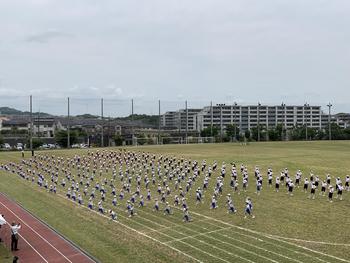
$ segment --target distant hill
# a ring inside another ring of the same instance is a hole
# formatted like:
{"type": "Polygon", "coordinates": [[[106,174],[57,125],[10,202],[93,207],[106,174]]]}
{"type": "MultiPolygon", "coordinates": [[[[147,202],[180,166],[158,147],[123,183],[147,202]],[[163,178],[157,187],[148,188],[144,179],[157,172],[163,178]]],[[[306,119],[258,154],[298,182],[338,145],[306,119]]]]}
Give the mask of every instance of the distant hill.
{"type": "Polygon", "coordinates": [[[99,118],[99,116],[90,114],[83,114],[81,115],[76,115],[75,117],[79,118],[90,119],[95,119],[99,118]]]}
{"type": "Polygon", "coordinates": [[[156,115],[137,114],[134,114],[133,117],[130,115],[126,117],[123,117],[115,118],[115,120],[130,121],[132,120],[140,122],[144,124],[150,125],[156,127],[158,126],[159,121],[159,117],[156,115]]]}
{"type": "MultiPolygon", "coordinates": [[[[9,107],[0,107],[0,115],[28,115],[31,113],[28,111],[22,111],[9,107]]],[[[36,116],[40,114],[41,118],[42,117],[53,116],[47,113],[41,112],[33,112],[33,115],[36,116]]]]}
{"type": "MultiPolygon", "coordinates": [[[[136,114],[134,114],[133,117],[131,115],[124,117],[120,117],[112,118],[113,120],[120,121],[126,121],[131,122],[132,118],[134,121],[134,123],[144,124],[148,126],[158,127],[159,119],[160,118],[156,115],[136,114]]],[[[0,107],[0,115],[15,116],[29,116],[30,112],[18,110],[10,107],[0,107]]],[[[100,116],[89,114],[80,114],[82,115],[71,116],[72,118],[77,117],[75,118],[86,119],[98,119],[101,117],[100,116]]],[[[54,117],[54,115],[42,112],[33,112],[33,116],[34,118],[39,115],[41,116],[39,117],[54,117]]]]}

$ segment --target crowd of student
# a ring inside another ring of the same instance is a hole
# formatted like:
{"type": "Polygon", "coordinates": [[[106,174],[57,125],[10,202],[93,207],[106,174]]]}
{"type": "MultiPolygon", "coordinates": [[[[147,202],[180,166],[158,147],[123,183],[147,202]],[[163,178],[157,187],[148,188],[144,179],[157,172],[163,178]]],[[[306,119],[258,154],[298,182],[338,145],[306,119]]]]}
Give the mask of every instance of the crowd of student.
{"type": "MultiPolygon", "coordinates": [[[[86,155],[69,158],[45,154],[39,154],[29,159],[24,159],[19,163],[0,164],[0,169],[14,173],[26,180],[34,183],[52,193],[64,192],[66,197],[79,204],[98,211],[103,214],[108,214],[114,220],[118,219],[114,208],[126,198],[126,211],[129,217],[136,215],[135,206],[140,210],[147,204],[151,203],[155,212],[162,210],[165,215],[171,215],[174,209],[181,209],[183,213],[183,222],[191,221],[190,210],[186,198],[194,198],[190,193],[195,191],[195,204],[204,204],[204,193],[210,194],[211,200],[208,208],[215,209],[219,207],[218,198],[223,195],[225,187],[226,197],[225,206],[228,213],[237,213],[232,196],[234,193],[247,192],[250,181],[256,182],[256,195],[260,195],[263,188],[274,188],[276,192],[280,191],[285,187],[287,193],[292,197],[294,190],[302,185],[309,198],[315,199],[317,190],[322,197],[327,194],[329,202],[333,201],[334,191],[337,199],[342,200],[343,190],[349,191],[350,177],[346,176],[344,181],[339,177],[333,178],[328,173],[324,181],[312,172],[306,178],[299,169],[294,176],[286,168],[275,177],[272,168],[268,169],[265,177],[257,165],[254,170],[254,178],[250,178],[247,167],[242,163],[238,168],[235,163],[230,164],[229,186],[224,186],[228,168],[226,163],[222,162],[221,166],[215,161],[209,166],[205,160],[198,162],[194,160],[142,152],[119,150],[113,151],[106,150],[102,151],[88,151],[86,155]],[[264,176],[267,180],[266,186],[263,185],[264,176]]],[[[254,218],[252,198],[246,197],[243,215],[254,218]]]]}

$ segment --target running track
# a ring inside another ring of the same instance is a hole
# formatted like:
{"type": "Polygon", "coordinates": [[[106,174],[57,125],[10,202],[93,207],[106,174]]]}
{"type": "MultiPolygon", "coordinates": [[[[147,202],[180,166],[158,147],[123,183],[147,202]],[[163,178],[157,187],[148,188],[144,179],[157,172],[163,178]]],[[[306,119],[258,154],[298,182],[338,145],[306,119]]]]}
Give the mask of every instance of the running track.
{"type": "MultiPolygon", "coordinates": [[[[14,252],[13,254],[19,257],[19,261],[25,263],[92,263],[96,262],[51,229],[29,213],[16,203],[0,193],[0,213],[4,215],[6,220],[10,225],[12,221],[21,223],[21,228],[19,231],[19,241],[18,246],[19,250],[14,252]]],[[[0,237],[4,240],[7,247],[10,248],[10,232],[9,225],[0,228],[0,237]]]]}

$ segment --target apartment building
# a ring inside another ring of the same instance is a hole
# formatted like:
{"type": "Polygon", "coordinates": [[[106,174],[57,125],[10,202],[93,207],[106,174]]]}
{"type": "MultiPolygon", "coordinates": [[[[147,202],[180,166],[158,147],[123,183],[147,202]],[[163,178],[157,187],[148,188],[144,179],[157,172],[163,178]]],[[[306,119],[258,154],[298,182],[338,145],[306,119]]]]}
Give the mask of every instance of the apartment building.
{"type": "Polygon", "coordinates": [[[188,120],[188,131],[200,131],[210,126],[211,124],[218,127],[222,130],[225,130],[226,126],[230,124],[236,124],[242,133],[243,132],[259,125],[269,128],[280,124],[287,129],[291,129],[295,126],[306,126],[314,128],[324,128],[328,122],[328,115],[325,115],[322,111],[321,106],[303,105],[286,105],[284,104],[272,106],[268,105],[260,105],[262,104],[245,106],[234,104],[232,105],[218,104],[214,106],[207,106],[202,109],[188,109],[187,113],[188,117],[186,118],[186,110],[180,110],[176,112],[168,112],[163,115],[163,119],[162,126],[166,128],[169,127],[174,127],[182,131],[185,126],[186,128],[186,119],[188,120]],[[178,122],[180,118],[182,122],[178,122]]]}

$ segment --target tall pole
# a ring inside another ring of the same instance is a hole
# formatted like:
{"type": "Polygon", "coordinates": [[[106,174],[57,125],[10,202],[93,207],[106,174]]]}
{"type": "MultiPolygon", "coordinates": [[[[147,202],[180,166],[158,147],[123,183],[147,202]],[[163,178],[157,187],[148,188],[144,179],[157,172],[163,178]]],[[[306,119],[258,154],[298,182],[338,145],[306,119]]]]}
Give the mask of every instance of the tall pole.
{"type": "Polygon", "coordinates": [[[213,137],[213,109],[212,100],[210,105],[211,117],[211,125],[210,129],[211,137],[213,137]]]}
{"type": "Polygon", "coordinates": [[[160,137],[161,121],[161,108],[160,99],[158,102],[158,111],[159,117],[158,132],[158,144],[160,144],[160,137]]]}
{"type": "Polygon", "coordinates": [[[287,140],[287,121],[286,123],[287,115],[286,108],[286,104],[284,104],[284,123],[285,137],[286,142],[287,140]]]}
{"type": "Polygon", "coordinates": [[[237,139],[237,129],[236,116],[237,104],[238,103],[234,102],[234,132],[235,142],[237,139]]]}
{"type": "Polygon", "coordinates": [[[30,149],[32,156],[34,156],[33,145],[33,139],[32,141],[33,133],[33,123],[32,108],[32,95],[30,95],[30,149]]]}
{"type": "Polygon", "coordinates": [[[258,135],[257,133],[258,137],[258,141],[260,141],[260,108],[261,104],[259,103],[258,102],[257,111],[257,127],[258,135]]]}
{"type": "MultiPolygon", "coordinates": [[[[305,140],[308,140],[308,131],[307,118],[305,118],[305,140]]],[[[304,109],[306,107],[309,107],[309,104],[305,103],[304,105],[304,109]]]]}
{"type": "Polygon", "coordinates": [[[187,100],[185,101],[186,115],[186,127],[185,142],[187,145],[188,141],[188,109],[187,100]]]}
{"type": "Polygon", "coordinates": [[[131,101],[131,125],[132,145],[134,145],[134,122],[133,124],[134,120],[134,102],[132,98],[131,101]]]}
{"type": "MultiPolygon", "coordinates": [[[[37,123],[38,127],[37,128],[37,136],[39,139],[40,135],[40,109],[39,109],[37,117],[37,123]]],[[[35,132],[34,133],[35,135],[35,132]]]]}
{"type": "Polygon", "coordinates": [[[67,113],[68,117],[67,130],[67,148],[70,148],[70,99],[68,96],[67,101],[67,113]]]}
{"type": "Polygon", "coordinates": [[[332,140],[331,127],[331,109],[332,105],[329,101],[329,104],[327,105],[329,109],[328,120],[329,124],[328,122],[329,126],[329,140],[332,140]]]}
{"type": "Polygon", "coordinates": [[[101,98],[101,147],[104,147],[104,124],[103,109],[103,98],[101,98]]]}
{"type": "Polygon", "coordinates": [[[222,125],[223,127],[222,118],[222,104],[220,104],[220,139],[222,143],[223,139],[223,128],[222,125]]]}

